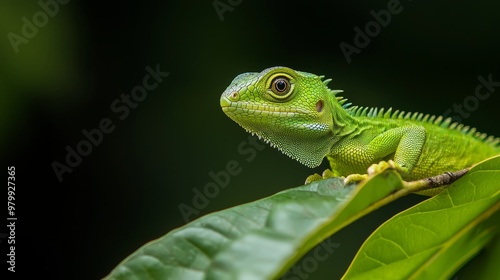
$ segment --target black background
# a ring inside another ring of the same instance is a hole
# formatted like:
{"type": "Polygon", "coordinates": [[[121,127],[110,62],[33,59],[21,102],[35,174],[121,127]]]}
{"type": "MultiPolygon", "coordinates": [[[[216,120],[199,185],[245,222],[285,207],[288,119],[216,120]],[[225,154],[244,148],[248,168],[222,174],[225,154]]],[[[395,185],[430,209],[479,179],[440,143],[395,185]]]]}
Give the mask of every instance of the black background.
{"type": "MultiPolygon", "coordinates": [[[[16,166],[16,275],[35,274],[46,279],[99,279],[105,276],[122,260],[142,245],[185,223],[178,207],[182,203],[192,205],[193,188],[201,189],[212,180],[208,174],[222,170],[231,159],[241,163],[242,173],[231,178],[230,184],[201,211],[201,215],[268,196],[286,188],[301,185],[306,177],[327,167],[311,170],[267,146],[249,163],[236,147],[248,138],[246,132],[225,116],[219,106],[219,96],[237,74],[280,65],[333,78],[332,88],[345,90],[344,96],[356,105],[388,107],[439,115],[473,97],[480,75],[500,82],[500,33],[498,17],[499,3],[494,1],[401,1],[402,12],[391,17],[391,21],[348,63],[339,46],[342,41],[354,46],[355,26],[363,29],[373,18],[369,11],[386,9],[389,1],[233,1],[233,10],[224,12],[221,19],[211,1],[123,1],[112,4],[95,1],[72,1],[60,6],[58,11],[16,54],[7,36],[10,31],[21,35],[22,17],[31,18],[40,8],[36,1],[2,3],[0,14],[3,19],[1,51],[4,62],[0,69],[1,152],[6,166],[16,166]],[[85,138],[81,131],[95,129],[103,118],[111,119],[115,127],[71,173],[65,173],[60,183],[51,165],[54,161],[65,163],[67,145],[74,148],[85,138]],[[121,121],[110,107],[112,102],[142,83],[146,65],[171,74],[121,121]]],[[[340,278],[364,239],[384,220],[425,198],[412,195],[382,209],[346,228],[331,238],[341,246],[309,279],[340,278]]],[[[500,101],[500,86],[485,100],[478,101],[463,122],[493,135],[500,135],[498,105],[500,101]]],[[[0,242],[2,257],[6,254],[6,238],[0,242]]],[[[0,196],[6,205],[6,189],[0,196]]]]}

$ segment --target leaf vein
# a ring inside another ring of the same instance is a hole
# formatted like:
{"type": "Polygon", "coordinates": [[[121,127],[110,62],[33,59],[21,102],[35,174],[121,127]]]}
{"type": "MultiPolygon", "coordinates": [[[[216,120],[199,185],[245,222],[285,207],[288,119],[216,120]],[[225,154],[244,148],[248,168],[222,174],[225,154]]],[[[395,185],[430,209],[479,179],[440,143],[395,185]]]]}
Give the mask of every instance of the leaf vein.
{"type": "Polygon", "coordinates": [[[380,234],[380,239],[382,240],[389,241],[387,242],[391,243],[401,250],[402,252],[406,257],[407,258],[409,258],[409,256],[406,252],[404,248],[398,243],[394,241],[391,239],[384,237],[381,235],[380,234]]]}

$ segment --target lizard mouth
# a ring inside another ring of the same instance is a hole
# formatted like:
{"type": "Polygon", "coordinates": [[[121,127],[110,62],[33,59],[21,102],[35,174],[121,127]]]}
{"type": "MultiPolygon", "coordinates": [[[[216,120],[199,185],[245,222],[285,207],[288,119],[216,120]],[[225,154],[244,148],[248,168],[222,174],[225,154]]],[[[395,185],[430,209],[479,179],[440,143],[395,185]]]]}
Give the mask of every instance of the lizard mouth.
{"type": "Polygon", "coordinates": [[[233,102],[225,97],[221,97],[220,102],[223,111],[227,114],[253,113],[257,115],[264,116],[268,115],[285,116],[289,117],[298,114],[305,114],[306,112],[302,110],[296,108],[292,108],[272,106],[247,102],[233,102]]]}

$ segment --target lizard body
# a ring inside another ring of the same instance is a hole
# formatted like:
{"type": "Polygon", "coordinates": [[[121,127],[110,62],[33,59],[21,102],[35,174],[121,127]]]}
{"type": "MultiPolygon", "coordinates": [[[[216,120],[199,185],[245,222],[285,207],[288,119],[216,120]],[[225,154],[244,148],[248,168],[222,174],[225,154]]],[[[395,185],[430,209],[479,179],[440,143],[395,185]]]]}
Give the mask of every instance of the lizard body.
{"type": "Polygon", "coordinates": [[[245,73],[236,77],[221,96],[220,103],[224,113],[251,133],[256,135],[289,156],[310,167],[318,167],[325,156],[329,161],[334,176],[344,176],[357,180],[364,178],[367,168],[374,164],[390,163],[401,175],[404,180],[416,180],[466,168],[486,158],[500,154],[500,139],[477,132],[474,128],[451,122],[451,118],[446,119],[420,113],[410,113],[374,108],[351,106],[344,97],[335,96],[342,90],[330,90],[327,85],[331,80],[320,76],[283,67],[273,67],[258,73],[245,73]]]}

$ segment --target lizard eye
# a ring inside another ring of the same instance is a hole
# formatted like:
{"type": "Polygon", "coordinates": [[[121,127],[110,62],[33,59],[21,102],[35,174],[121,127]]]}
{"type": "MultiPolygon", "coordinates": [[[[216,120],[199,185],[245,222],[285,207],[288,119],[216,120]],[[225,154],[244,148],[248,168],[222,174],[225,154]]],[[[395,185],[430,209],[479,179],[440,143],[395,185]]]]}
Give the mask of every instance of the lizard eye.
{"type": "Polygon", "coordinates": [[[290,82],[287,78],[283,77],[278,77],[274,79],[271,84],[271,89],[273,93],[280,96],[285,95],[289,92],[290,88],[290,82]]]}

